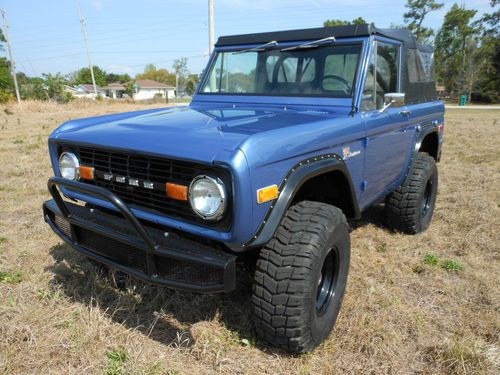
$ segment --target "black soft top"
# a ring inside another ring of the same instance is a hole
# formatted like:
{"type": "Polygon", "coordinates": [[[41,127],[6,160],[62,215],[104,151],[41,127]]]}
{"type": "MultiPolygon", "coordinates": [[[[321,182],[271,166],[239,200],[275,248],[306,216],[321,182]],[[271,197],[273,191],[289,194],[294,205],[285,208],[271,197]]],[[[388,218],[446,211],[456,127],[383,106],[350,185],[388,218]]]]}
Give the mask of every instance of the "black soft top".
{"type": "Polygon", "coordinates": [[[360,37],[373,35],[377,34],[383,36],[403,42],[407,48],[420,50],[426,52],[432,52],[432,47],[419,44],[411,32],[406,29],[383,29],[377,28],[372,24],[365,24],[361,25],[353,25],[313,28],[283,31],[224,36],[219,37],[216,45],[217,47],[253,44],[263,44],[271,41],[284,42],[313,40],[325,38],[333,36],[337,38],[360,37]]]}
{"type": "Polygon", "coordinates": [[[314,28],[294,30],[248,34],[219,37],[216,47],[256,44],[264,44],[273,41],[280,42],[311,41],[334,36],[337,39],[353,37],[366,37],[372,35],[379,35],[402,42],[404,64],[402,64],[402,76],[403,90],[406,94],[406,103],[413,103],[424,102],[437,99],[436,88],[434,78],[433,47],[420,44],[408,29],[384,29],[378,28],[371,24],[362,25],[354,25],[314,28]]]}

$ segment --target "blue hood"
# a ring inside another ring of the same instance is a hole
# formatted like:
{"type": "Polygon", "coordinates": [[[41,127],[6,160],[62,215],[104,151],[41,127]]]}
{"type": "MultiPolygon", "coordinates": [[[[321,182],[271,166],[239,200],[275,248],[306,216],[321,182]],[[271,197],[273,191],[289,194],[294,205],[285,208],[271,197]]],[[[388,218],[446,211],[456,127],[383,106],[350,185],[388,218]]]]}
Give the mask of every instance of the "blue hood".
{"type": "Polygon", "coordinates": [[[296,108],[276,107],[258,107],[254,105],[250,108],[211,104],[193,105],[186,107],[163,108],[74,120],[65,123],[52,134],[51,138],[70,143],[86,143],[106,147],[113,147],[166,155],[178,158],[206,162],[226,159],[248,139],[259,133],[273,131],[292,126],[301,125],[332,118],[345,113],[345,108],[338,112],[321,109],[316,110],[296,108]]]}

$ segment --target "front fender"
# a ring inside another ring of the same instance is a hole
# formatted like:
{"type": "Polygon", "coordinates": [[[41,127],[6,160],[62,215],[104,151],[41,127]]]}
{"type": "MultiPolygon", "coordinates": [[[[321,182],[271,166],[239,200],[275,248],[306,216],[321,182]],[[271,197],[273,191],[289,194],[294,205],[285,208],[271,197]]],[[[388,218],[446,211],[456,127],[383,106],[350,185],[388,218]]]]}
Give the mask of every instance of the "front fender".
{"type": "Polygon", "coordinates": [[[294,166],[288,173],[282,182],[279,188],[279,197],[271,204],[265,217],[254,236],[242,246],[245,248],[252,248],[261,246],[268,242],[274,235],[282,219],[297,193],[306,181],[319,175],[337,170],[341,171],[347,179],[350,189],[350,198],[353,205],[354,215],[356,218],[360,217],[360,211],[351,177],[347,169],[343,160],[339,155],[333,153],[313,157],[302,161],[294,166]]]}

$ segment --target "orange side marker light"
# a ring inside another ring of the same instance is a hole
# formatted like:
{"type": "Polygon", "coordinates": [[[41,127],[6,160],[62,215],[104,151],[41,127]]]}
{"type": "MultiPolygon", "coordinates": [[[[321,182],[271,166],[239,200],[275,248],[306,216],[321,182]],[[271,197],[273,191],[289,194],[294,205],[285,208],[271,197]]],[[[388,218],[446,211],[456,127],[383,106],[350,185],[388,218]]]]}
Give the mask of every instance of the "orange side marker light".
{"type": "Polygon", "coordinates": [[[257,200],[259,204],[261,204],[275,199],[278,198],[279,194],[279,189],[277,185],[270,185],[272,186],[265,187],[258,190],[257,191],[257,200]]]}
{"type": "Polygon", "coordinates": [[[169,198],[177,200],[186,201],[188,200],[188,188],[187,186],[173,183],[168,183],[167,181],[166,186],[166,193],[169,198]]]}
{"type": "Polygon", "coordinates": [[[94,167],[85,166],[81,165],[79,171],[80,177],[86,180],[93,180],[95,176],[95,172],[94,167]]]}

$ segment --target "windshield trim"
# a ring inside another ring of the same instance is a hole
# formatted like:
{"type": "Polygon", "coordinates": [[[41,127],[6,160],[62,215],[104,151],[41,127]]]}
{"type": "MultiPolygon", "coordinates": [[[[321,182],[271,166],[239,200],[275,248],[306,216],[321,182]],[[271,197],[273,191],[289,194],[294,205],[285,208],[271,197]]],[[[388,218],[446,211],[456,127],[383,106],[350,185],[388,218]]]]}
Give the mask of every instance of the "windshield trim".
{"type": "MultiPolygon", "coordinates": [[[[349,100],[352,104],[356,97],[356,92],[358,84],[359,72],[360,65],[363,59],[364,51],[364,39],[360,38],[348,40],[337,40],[330,47],[339,46],[360,45],[359,59],[358,57],[353,82],[353,86],[351,96],[347,97],[343,97],[315,94],[286,94],[280,93],[276,94],[268,93],[237,93],[203,92],[201,91],[209,78],[209,74],[216,62],[218,53],[221,52],[236,52],[243,49],[241,47],[252,48],[252,46],[236,46],[216,48],[212,54],[209,63],[203,74],[203,77],[197,88],[195,96],[218,97],[277,97],[290,98],[294,97],[309,98],[319,98],[343,100],[349,100]]],[[[288,44],[295,45],[304,44],[303,42],[286,43],[288,44]]],[[[281,47],[285,46],[285,43],[278,45],[281,47]]],[[[248,51],[252,53],[256,51],[248,51]]],[[[263,45],[259,44],[258,47],[263,45]]]]}

